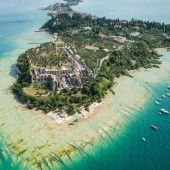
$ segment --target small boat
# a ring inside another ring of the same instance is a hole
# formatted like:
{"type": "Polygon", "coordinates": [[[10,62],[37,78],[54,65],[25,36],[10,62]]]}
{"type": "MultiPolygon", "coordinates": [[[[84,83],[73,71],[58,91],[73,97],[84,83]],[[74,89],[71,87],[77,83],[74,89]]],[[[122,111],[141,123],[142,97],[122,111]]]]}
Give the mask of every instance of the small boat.
{"type": "Polygon", "coordinates": [[[153,125],[151,125],[151,128],[155,130],[159,129],[156,127],[158,126],[153,125]]]}
{"type": "Polygon", "coordinates": [[[144,138],[141,139],[144,141],[146,141],[146,139],[144,138]]]}
{"type": "Polygon", "coordinates": [[[169,114],[169,111],[165,110],[166,109],[161,109],[160,112],[162,113],[169,114]]]}
{"type": "Polygon", "coordinates": [[[160,101],[163,99],[158,99],[160,101]]]}
{"type": "Polygon", "coordinates": [[[170,89],[170,86],[166,87],[169,89],[170,89]]]}
{"type": "Polygon", "coordinates": [[[167,95],[168,96],[170,97],[170,94],[168,92],[167,95]]]}
{"type": "Polygon", "coordinates": [[[166,96],[164,95],[161,96],[164,98],[166,98],[166,96]]]}
{"type": "Polygon", "coordinates": [[[158,105],[161,104],[157,101],[154,103],[158,105]]]}

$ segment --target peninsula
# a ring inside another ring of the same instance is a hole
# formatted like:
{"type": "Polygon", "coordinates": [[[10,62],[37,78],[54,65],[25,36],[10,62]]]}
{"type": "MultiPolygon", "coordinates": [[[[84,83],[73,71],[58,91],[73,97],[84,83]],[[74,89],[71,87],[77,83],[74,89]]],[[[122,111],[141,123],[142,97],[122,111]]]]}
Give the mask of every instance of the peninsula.
{"type": "Polygon", "coordinates": [[[82,109],[89,110],[89,106],[95,102],[101,102],[106,95],[108,91],[115,92],[111,89],[114,84],[114,79],[122,75],[131,76],[128,71],[137,69],[141,67],[147,68],[158,67],[161,62],[159,61],[160,55],[153,49],[161,47],[170,47],[170,26],[163,23],[151,22],[144,22],[146,21],[132,19],[131,21],[115,19],[100,18],[87,13],[83,13],[72,10],[71,6],[82,2],[77,0],[65,0],[67,3],[58,3],[43,9],[45,10],[49,10],[50,20],[42,26],[42,29],[47,31],[53,35],[55,39],[53,42],[42,44],[38,47],[30,49],[20,56],[17,61],[17,70],[18,77],[16,82],[12,87],[12,91],[19,97],[22,102],[26,104],[28,109],[34,109],[42,110],[46,113],[53,111],[62,114],[73,115],[77,113],[81,114],[82,109]]]}

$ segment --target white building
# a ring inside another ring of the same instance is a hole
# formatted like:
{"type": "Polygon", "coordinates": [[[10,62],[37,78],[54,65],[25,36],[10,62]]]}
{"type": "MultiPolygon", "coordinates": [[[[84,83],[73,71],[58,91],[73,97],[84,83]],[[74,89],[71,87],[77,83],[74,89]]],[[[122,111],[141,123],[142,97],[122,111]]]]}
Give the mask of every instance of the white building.
{"type": "Polygon", "coordinates": [[[130,36],[136,37],[140,35],[140,33],[138,32],[133,32],[129,34],[131,35],[130,36]]]}

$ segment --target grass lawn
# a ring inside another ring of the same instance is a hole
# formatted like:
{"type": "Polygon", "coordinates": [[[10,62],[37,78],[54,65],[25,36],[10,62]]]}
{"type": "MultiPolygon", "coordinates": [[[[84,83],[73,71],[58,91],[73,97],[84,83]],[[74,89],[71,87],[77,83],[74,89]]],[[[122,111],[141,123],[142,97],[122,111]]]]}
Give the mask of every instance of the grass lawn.
{"type": "Polygon", "coordinates": [[[36,96],[37,92],[38,93],[42,95],[47,95],[46,91],[49,91],[45,89],[40,89],[33,86],[35,85],[31,85],[31,86],[23,88],[23,90],[26,94],[34,96],[36,96]]]}

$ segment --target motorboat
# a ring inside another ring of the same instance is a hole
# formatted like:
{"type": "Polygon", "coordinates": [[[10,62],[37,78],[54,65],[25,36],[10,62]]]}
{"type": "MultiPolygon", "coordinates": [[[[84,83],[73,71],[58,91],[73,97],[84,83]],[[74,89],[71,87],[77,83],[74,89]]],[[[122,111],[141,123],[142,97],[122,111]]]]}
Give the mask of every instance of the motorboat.
{"type": "Polygon", "coordinates": [[[146,140],[143,136],[142,139],[143,141],[147,141],[146,140]]]}
{"type": "Polygon", "coordinates": [[[159,129],[156,127],[158,126],[153,125],[151,125],[151,128],[155,130],[159,129]]]}
{"type": "Polygon", "coordinates": [[[162,113],[169,114],[169,111],[165,110],[166,109],[161,109],[160,112],[162,113]]]}
{"type": "Polygon", "coordinates": [[[154,102],[158,105],[160,104],[158,101],[154,102]]]}
{"type": "Polygon", "coordinates": [[[166,98],[166,96],[164,95],[161,96],[164,98],[166,98]]]}

